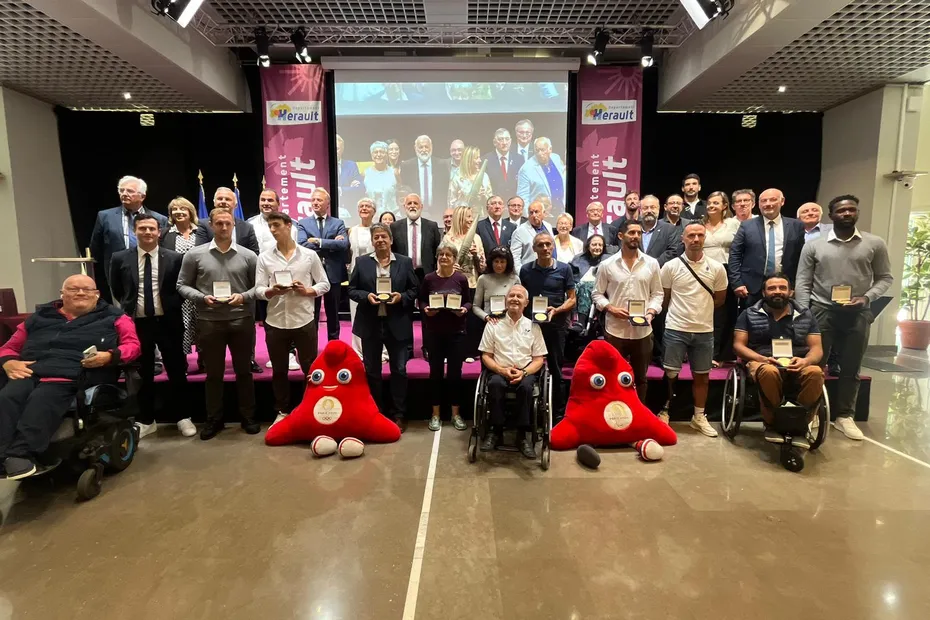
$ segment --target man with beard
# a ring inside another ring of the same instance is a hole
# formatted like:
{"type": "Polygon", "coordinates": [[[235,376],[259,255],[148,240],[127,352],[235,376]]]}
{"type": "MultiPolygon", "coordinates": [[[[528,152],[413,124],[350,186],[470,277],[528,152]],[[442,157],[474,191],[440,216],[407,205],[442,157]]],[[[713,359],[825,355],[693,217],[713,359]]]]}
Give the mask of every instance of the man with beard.
{"type": "Polygon", "coordinates": [[[653,350],[652,321],[662,311],[663,291],[659,274],[660,270],[658,262],[641,251],[642,224],[634,221],[625,221],[620,228],[620,255],[598,270],[596,282],[592,295],[592,300],[599,310],[606,311],[605,337],[630,363],[635,378],[637,393],[641,402],[646,403],[647,373],[653,350]],[[644,315],[639,325],[632,323],[630,311],[631,302],[642,302],[644,315]]]}
{"type": "MultiPolygon", "coordinates": [[[[683,250],[681,243],[681,229],[666,222],[658,220],[659,208],[659,199],[653,195],[645,195],[638,210],[641,212],[642,238],[640,246],[643,252],[657,260],[660,267],[670,260],[681,254],[683,250]]],[[[635,221],[622,218],[610,225],[608,234],[610,239],[610,243],[622,243],[620,236],[620,228],[624,221],[635,221]]]]}
{"type": "Polygon", "coordinates": [[[639,193],[636,191],[629,191],[624,198],[625,208],[624,218],[629,220],[636,221],[640,219],[640,210],[641,202],[639,193]]]}
{"type": "Polygon", "coordinates": [[[451,160],[437,159],[432,158],[433,147],[430,137],[426,135],[421,135],[415,141],[415,147],[416,157],[402,162],[400,177],[400,185],[411,187],[418,196],[423,208],[437,216],[447,201],[451,169],[451,160]]]}
{"type": "Polygon", "coordinates": [[[706,203],[700,197],[701,184],[700,177],[696,174],[692,173],[685,176],[682,183],[682,192],[684,196],[685,206],[684,210],[681,215],[686,219],[693,220],[698,220],[706,214],[706,203]]]}
{"type": "Polygon", "coordinates": [[[829,360],[832,350],[836,346],[840,366],[837,393],[832,409],[838,413],[834,426],[852,440],[863,440],[863,435],[853,421],[859,388],[859,371],[874,316],[869,306],[888,290],[893,281],[887,247],[884,241],[875,235],[857,230],[859,199],[851,195],[842,195],[831,200],[828,208],[834,229],[805,245],[802,251],[797,275],[796,300],[799,307],[810,308],[821,330],[823,345],[823,360],[829,360]]]}
{"type": "MultiPolygon", "coordinates": [[[[279,212],[279,202],[277,193],[271,189],[266,189],[261,192],[259,199],[259,207],[260,213],[248,219],[247,222],[252,225],[258,245],[259,251],[259,255],[274,249],[278,245],[270,230],[268,222],[268,215],[279,212]]],[[[297,226],[291,226],[291,236],[296,242],[297,238],[297,226]]]]}
{"type": "MultiPolygon", "coordinates": [[[[817,412],[815,405],[821,397],[825,377],[819,364],[823,353],[820,330],[810,310],[799,306],[790,298],[792,293],[788,276],[779,272],[766,277],[763,283],[763,299],[741,313],[736,322],[734,334],[734,351],[746,363],[750,378],[757,384],[764,398],[760,400],[761,411],[766,426],[765,440],[776,443],[784,443],[784,437],[769,428],[774,424],[774,408],[781,405],[785,382],[794,382],[799,389],[795,401],[802,406],[811,408],[811,419],[817,412]],[[772,341],[786,338],[791,341],[793,354],[786,366],[773,356],[772,341]]],[[[805,437],[792,437],[792,445],[804,448],[811,447],[805,437]]]]}
{"type": "Polygon", "coordinates": [[[667,199],[665,205],[665,217],[661,220],[680,229],[690,221],[681,218],[681,214],[684,202],[682,197],[677,194],[672,194],[667,199]]]}

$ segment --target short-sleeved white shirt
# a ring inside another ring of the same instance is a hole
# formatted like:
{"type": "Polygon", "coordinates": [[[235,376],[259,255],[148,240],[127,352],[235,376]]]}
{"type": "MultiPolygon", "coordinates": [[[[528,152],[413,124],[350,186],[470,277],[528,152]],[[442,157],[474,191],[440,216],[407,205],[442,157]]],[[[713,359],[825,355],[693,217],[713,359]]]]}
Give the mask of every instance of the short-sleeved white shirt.
{"type": "Polygon", "coordinates": [[[671,289],[671,294],[667,313],[666,328],[689,333],[704,333],[713,332],[714,300],[710,293],[696,281],[682,261],[687,260],[692,269],[711,290],[716,291],[726,290],[728,283],[725,267],[720,263],[706,256],[695,262],[688,260],[686,255],[667,261],[661,270],[661,280],[663,289],[671,289]]]}
{"type": "Polygon", "coordinates": [[[494,324],[488,323],[485,328],[478,350],[492,355],[496,363],[505,367],[526,368],[534,357],[547,355],[547,350],[540,327],[524,316],[515,322],[507,314],[494,324]]]}

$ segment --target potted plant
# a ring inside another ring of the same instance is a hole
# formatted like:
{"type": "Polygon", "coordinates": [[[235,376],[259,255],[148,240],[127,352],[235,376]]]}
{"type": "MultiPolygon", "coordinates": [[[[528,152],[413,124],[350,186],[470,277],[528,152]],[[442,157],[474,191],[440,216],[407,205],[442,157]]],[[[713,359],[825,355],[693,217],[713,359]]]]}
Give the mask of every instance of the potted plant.
{"type": "Polygon", "coordinates": [[[930,216],[922,215],[911,219],[908,232],[902,287],[901,307],[907,311],[907,319],[899,320],[898,325],[900,330],[901,344],[903,348],[926,350],[930,344],[930,322],[927,317],[930,306],[930,216]]]}

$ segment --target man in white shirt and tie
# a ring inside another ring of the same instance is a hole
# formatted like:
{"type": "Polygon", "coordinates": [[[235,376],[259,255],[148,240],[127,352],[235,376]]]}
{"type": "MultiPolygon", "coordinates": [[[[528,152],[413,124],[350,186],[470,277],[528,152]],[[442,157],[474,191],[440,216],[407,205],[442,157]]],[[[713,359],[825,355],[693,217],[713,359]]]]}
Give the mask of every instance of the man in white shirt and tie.
{"type": "Polygon", "coordinates": [[[507,204],[508,212],[508,221],[515,226],[516,228],[528,220],[524,214],[525,204],[522,198],[518,196],[514,196],[509,199],[507,204]]]}
{"type": "Polygon", "coordinates": [[[534,125],[529,119],[523,119],[516,124],[515,129],[517,140],[517,145],[516,150],[519,158],[522,158],[521,165],[534,156],[533,140],[534,130],[534,125]]]}
{"type": "Polygon", "coordinates": [[[479,221],[476,231],[480,238],[486,253],[492,249],[499,246],[509,247],[512,236],[516,226],[503,216],[504,208],[504,200],[499,194],[490,197],[487,203],[488,217],[479,221]]]}
{"type": "Polygon", "coordinates": [[[275,424],[290,412],[290,387],[288,379],[290,348],[295,347],[298,353],[300,367],[306,375],[318,352],[318,330],[315,309],[315,299],[329,292],[331,285],[321,260],[315,251],[297,244],[294,238],[295,225],[288,215],[274,211],[267,216],[267,225],[275,241],[275,246],[261,253],[257,260],[255,287],[256,298],[268,301],[268,308],[265,320],[265,339],[273,371],[272,384],[277,414],[275,424]]]}
{"type": "Polygon", "coordinates": [[[585,241],[593,235],[600,235],[605,238],[605,244],[610,243],[614,243],[615,239],[609,239],[606,227],[603,222],[604,205],[599,202],[590,202],[586,208],[586,212],[587,222],[579,226],[572,230],[571,235],[583,241],[585,241]]]}

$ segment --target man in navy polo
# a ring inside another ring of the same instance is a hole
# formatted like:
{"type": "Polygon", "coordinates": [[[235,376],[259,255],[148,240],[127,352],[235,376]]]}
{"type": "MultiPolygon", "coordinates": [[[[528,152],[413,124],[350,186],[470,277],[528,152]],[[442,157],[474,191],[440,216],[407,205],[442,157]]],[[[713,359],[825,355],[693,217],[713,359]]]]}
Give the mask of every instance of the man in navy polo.
{"type": "Polygon", "coordinates": [[[536,260],[531,263],[524,264],[520,270],[520,281],[529,293],[530,302],[527,309],[528,316],[540,324],[547,351],[547,364],[553,380],[553,413],[556,420],[561,419],[564,409],[562,378],[562,367],[564,360],[564,350],[570,313],[576,304],[574,279],[570,265],[556,261],[553,256],[554,242],[552,235],[546,232],[540,232],[533,238],[533,248],[536,254],[536,260]],[[546,297],[547,320],[539,322],[532,311],[536,297],[546,297]]]}

